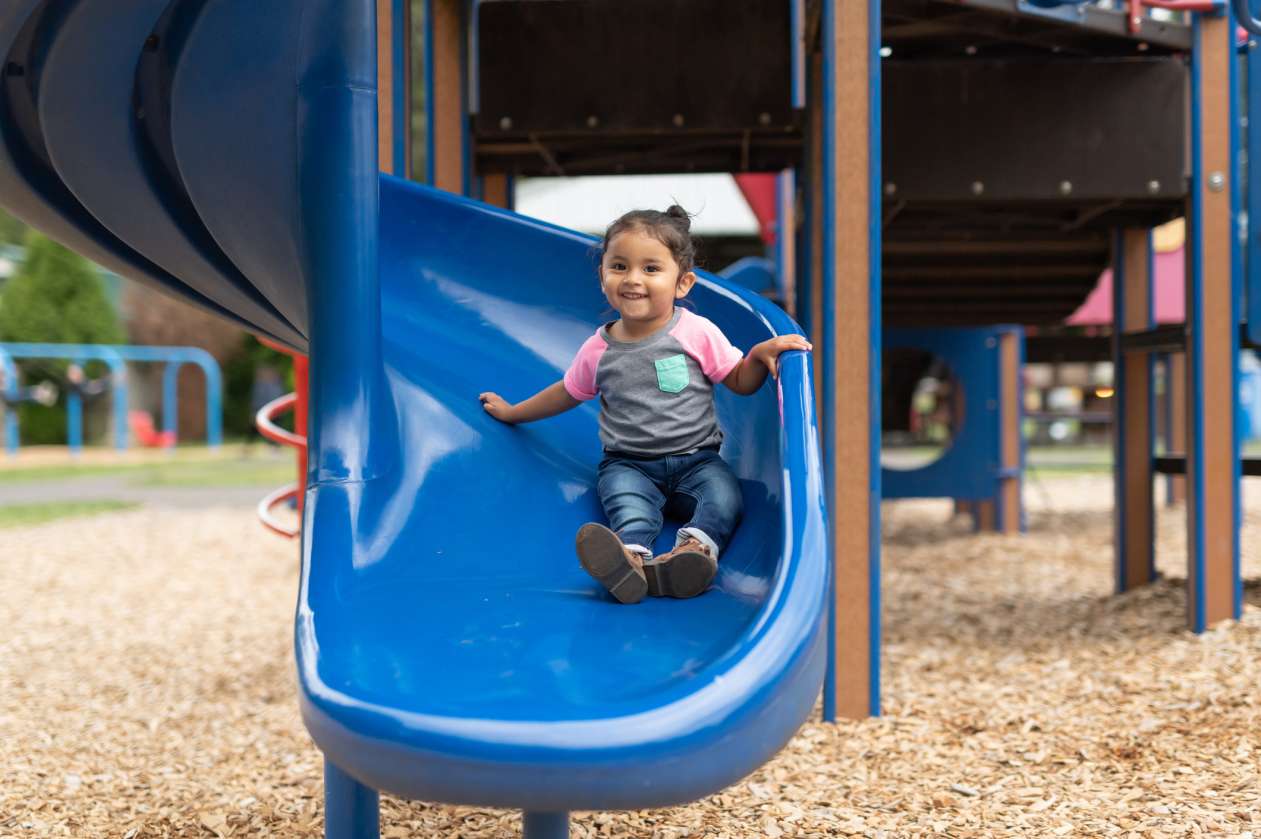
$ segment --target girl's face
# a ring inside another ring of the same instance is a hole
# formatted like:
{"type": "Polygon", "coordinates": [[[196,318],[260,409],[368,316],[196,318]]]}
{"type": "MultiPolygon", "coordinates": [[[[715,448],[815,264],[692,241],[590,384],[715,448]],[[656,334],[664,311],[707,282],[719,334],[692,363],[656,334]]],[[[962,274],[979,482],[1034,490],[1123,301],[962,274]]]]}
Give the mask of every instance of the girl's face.
{"type": "Polygon", "coordinates": [[[602,289],[610,305],[620,313],[622,320],[647,324],[668,319],[673,312],[674,302],[686,296],[696,279],[692,271],[680,275],[679,267],[667,246],[643,230],[631,229],[618,234],[609,243],[603,258],[600,272],[602,289]]]}

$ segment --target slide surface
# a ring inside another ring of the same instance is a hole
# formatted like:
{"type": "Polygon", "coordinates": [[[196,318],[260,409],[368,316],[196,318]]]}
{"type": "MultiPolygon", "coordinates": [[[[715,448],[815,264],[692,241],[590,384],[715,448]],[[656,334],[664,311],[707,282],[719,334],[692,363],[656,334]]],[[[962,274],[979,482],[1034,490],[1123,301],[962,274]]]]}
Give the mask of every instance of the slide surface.
{"type": "MultiPolygon", "coordinates": [[[[597,285],[593,241],[571,232],[376,173],[374,3],[366,0],[138,0],[120,11],[116,0],[9,0],[0,6],[0,46],[8,58],[0,105],[0,203],[43,231],[106,265],[312,353],[311,459],[295,637],[302,712],[310,732],[331,761],[369,787],[426,800],[557,810],[660,806],[704,796],[744,776],[780,748],[811,712],[824,675],[829,574],[809,358],[786,354],[781,377],[749,398],[718,390],[725,456],[741,478],[746,514],[710,591],[697,599],[618,606],[581,570],[572,549],[577,526],[602,517],[593,484],[600,455],[594,403],[538,424],[508,428],[483,413],[476,395],[492,389],[515,401],[558,379],[579,346],[610,313],[597,285]]],[[[751,293],[705,274],[688,301],[742,348],[797,328],[783,312],[751,293]]]]}

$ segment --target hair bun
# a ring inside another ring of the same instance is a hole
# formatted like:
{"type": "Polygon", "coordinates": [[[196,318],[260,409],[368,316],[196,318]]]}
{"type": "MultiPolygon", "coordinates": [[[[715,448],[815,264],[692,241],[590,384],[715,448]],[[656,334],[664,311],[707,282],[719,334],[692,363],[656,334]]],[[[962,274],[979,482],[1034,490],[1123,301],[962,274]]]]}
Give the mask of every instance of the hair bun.
{"type": "Polygon", "coordinates": [[[678,221],[685,231],[690,231],[691,215],[683,208],[677,204],[673,204],[664,212],[667,216],[678,221]]]}

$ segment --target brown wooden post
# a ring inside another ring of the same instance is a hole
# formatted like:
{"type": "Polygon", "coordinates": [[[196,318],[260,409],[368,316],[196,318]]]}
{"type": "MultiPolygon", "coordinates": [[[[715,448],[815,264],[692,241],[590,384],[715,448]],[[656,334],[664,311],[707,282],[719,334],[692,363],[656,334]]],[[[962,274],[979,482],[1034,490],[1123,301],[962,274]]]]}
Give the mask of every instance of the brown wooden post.
{"type": "Polygon", "coordinates": [[[428,42],[433,52],[432,69],[429,91],[432,101],[428,109],[431,122],[429,144],[431,184],[439,189],[462,194],[467,190],[467,171],[465,133],[467,129],[464,96],[464,49],[463,0],[431,0],[429,7],[432,19],[425,24],[430,28],[428,42]]]}
{"type": "Polygon", "coordinates": [[[1022,336],[1018,331],[1005,331],[999,340],[999,362],[1000,380],[999,384],[1001,445],[1000,450],[1000,467],[1005,475],[1000,480],[1000,504],[995,516],[995,527],[999,532],[1010,535],[1020,533],[1022,526],[1022,481],[1020,475],[1022,460],[1021,418],[1022,414],[1021,396],[1022,336]]]}
{"type": "Polygon", "coordinates": [[[506,209],[510,209],[510,189],[509,176],[504,173],[487,173],[482,176],[482,200],[486,203],[506,209]]]}
{"type": "Polygon", "coordinates": [[[1114,243],[1113,266],[1113,358],[1115,378],[1113,437],[1116,487],[1115,589],[1122,592],[1147,584],[1154,579],[1154,513],[1153,460],[1154,438],[1152,355],[1147,352],[1122,351],[1121,334],[1147,330],[1154,325],[1153,298],[1153,261],[1151,232],[1146,229],[1126,229],[1118,232],[1114,243]]]}
{"type": "Polygon", "coordinates": [[[1190,266],[1187,287],[1188,344],[1187,351],[1187,431],[1188,623],[1197,633],[1224,619],[1238,617],[1241,605],[1238,560],[1237,496],[1238,490],[1235,422],[1238,325],[1235,307],[1239,278],[1234,275],[1235,250],[1238,246],[1232,194],[1236,187],[1234,151],[1239,142],[1232,98],[1237,61],[1234,23],[1231,15],[1198,15],[1193,48],[1193,109],[1198,106],[1198,133],[1193,130],[1191,223],[1188,227],[1190,266]]]}
{"type": "Polygon", "coordinates": [[[879,713],[880,629],[879,585],[880,551],[879,507],[880,371],[881,352],[879,134],[880,80],[878,1],[824,0],[822,30],[824,52],[822,113],[824,165],[824,315],[826,432],[828,439],[824,459],[828,475],[831,548],[834,566],[833,634],[830,688],[824,691],[825,714],[858,719],[879,713]]]}

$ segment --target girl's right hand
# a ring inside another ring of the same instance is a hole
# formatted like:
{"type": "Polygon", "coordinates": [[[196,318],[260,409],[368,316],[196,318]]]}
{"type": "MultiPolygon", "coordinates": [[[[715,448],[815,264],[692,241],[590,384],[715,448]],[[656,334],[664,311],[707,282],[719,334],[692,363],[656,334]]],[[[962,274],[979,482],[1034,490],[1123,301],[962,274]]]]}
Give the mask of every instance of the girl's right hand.
{"type": "Polygon", "coordinates": [[[513,424],[512,413],[513,406],[497,394],[493,392],[483,392],[479,397],[482,406],[486,412],[499,421],[513,424]]]}

